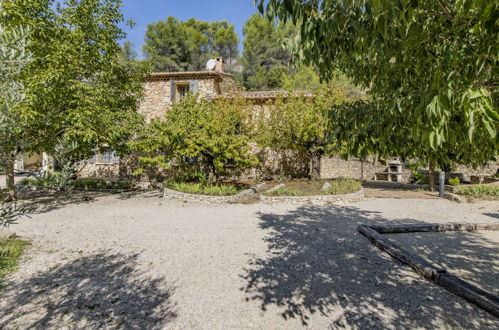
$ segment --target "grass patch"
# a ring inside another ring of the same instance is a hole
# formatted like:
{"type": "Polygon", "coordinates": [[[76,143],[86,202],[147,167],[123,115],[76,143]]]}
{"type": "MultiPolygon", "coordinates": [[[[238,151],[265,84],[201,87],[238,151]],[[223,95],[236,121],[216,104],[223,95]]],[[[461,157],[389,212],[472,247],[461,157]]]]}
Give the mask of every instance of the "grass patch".
{"type": "Polygon", "coordinates": [[[462,186],[457,189],[456,193],[460,195],[471,196],[471,197],[494,196],[499,196],[499,185],[494,186],[482,185],[472,185],[468,186],[462,186]]]}
{"type": "Polygon", "coordinates": [[[182,192],[194,194],[204,195],[223,196],[228,196],[236,194],[240,192],[240,191],[236,186],[227,184],[221,184],[211,185],[204,183],[180,182],[169,182],[164,185],[168,188],[182,192]]]}
{"type": "Polygon", "coordinates": [[[15,270],[17,266],[19,259],[23,252],[25,248],[29,243],[19,238],[15,237],[0,237],[0,285],[2,282],[4,277],[9,273],[15,270]]]}
{"type": "Polygon", "coordinates": [[[341,195],[355,192],[361,189],[361,182],[352,179],[344,178],[343,179],[331,180],[309,181],[292,181],[283,183],[287,186],[282,188],[268,192],[264,192],[263,195],[270,196],[306,196],[329,195],[341,195]],[[326,190],[322,190],[323,186],[327,181],[331,186],[326,190]]]}

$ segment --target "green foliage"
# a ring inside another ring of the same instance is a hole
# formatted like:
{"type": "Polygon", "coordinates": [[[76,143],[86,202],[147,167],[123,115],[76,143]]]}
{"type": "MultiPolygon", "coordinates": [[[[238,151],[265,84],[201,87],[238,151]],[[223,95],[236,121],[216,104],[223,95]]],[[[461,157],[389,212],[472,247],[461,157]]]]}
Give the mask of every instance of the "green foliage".
{"type": "Polygon", "coordinates": [[[151,62],[154,71],[175,71],[204,70],[207,60],[214,57],[221,57],[228,60],[230,69],[230,62],[238,56],[238,37],[234,30],[234,26],[226,21],[218,21],[210,23],[196,20],[192,18],[185,22],[170,16],[164,21],[159,21],[148,26],[145,38],[145,44],[143,48],[146,55],[151,62]]]}
{"type": "Polygon", "coordinates": [[[297,188],[293,187],[283,187],[281,188],[268,192],[264,192],[263,195],[268,196],[303,196],[306,194],[297,188]]]}
{"type": "Polygon", "coordinates": [[[134,127],[143,120],[136,111],[142,96],[142,84],[146,66],[129,63],[121,63],[118,59],[121,49],[118,41],[126,36],[123,29],[124,18],[120,11],[121,0],[66,0],[55,5],[51,0],[4,0],[4,12],[0,17],[0,24],[4,24],[9,30],[22,26],[29,26],[31,43],[26,48],[32,56],[32,61],[22,70],[19,81],[24,85],[25,99],[13,109],[17,121],[15,125],[9,125],[11,137],[5,148],[14,154],[45,151],[53,155],[62,140],[69,144],[75,144],[82,159],[92,154],[94,147],[107,143],[113,150],[124,151],[125,143],[134,132],[134,127]]]}
{"type": "Polygon", "coordinates": [[[196,194],[206,195],[223,196],[227,196],[236,194],[240,191],[233,185],[223,184],[214,184],[214,185],[203,183],[181,182],[168,182],[165,187],[175,190],[187,193],[196,194]]]}
{"type": "MultiPolygon", "coordinates": [[[[335,140],[331,139],[331,131],[335,128],[330,125],[331,121],[329,119],[334,108],[348,101],[348,90],[340,88],[324,88],[316,92],[315,97],[294,94],[286,99],[282,97],[268,105],[268,114],[262,114],[259,116],[266,119],[260,121],[261,143],[262,145],[280,150],[294,150],[307,155],[312,158],[316,158],[316,163],[319,162],[322,155],[337,152],[335,140]]],[[[319,178],[318,169],[314,169],[311,163],[310,174],[314,179],[319,178]]]]}
{"type": "Polygon", "coordinates": [[[499,186],[495,185],[472,185],[468,186],[460,186],[456,192],[457,194],[469,196],[473,197],[490,196],[499,196],[499,186]]]}
{"type": "Polygon", "coordinates": [[[459,186],[460,184],[460,179],[457,177],[453,178],[451,178],[448,180],[450,185],[455,186],[459,186]]]}
{"type": "Polygon", "coordinates": [[[198,100],[197,95],[189,95],[173,105],[171,109],[165,112],[165,117],[153,119],[136,140],[130,143],[131,149],[139,153],[139,160],[143,166],[138,173],[142,172],[144,168],[150,166],[185,168],[193,167],[197,164],[191,164],[185,158],[195,159],[205,173],[209,173],[210,182],[214,181],[220,175],[226,172],[227,167],[244,168],[256,165],[257,159],[251,152],[248,124],[249,118],[248,107],[231,100],[222,100],[211,102],[205,99],[198,100]]]}
{"type": "Polygon", "coordinates": [[[10,224],[14,224],[17,219],[28,214],[34,212],[35,208],[29,205],[25,204],[20,205],[16,203],[9,202],[5,202],[0,199],[0,228],[9,226],[10,224]]]}
{"type": "Polygon", "coordinates": [[[242,78],[244,87],[250,90],[275,89],[282,87],[281,80],[282,74],[288,72],[288,68],[291,57],[289,53],[283,46],[285,39],[292,34],[289,28],[281,24],[270,22],[258,14],[254,14],[245,24],[243,30],[244,38],[243,45],[244,47],[242,59],[243,69],[242,78]]]}
{"type": "Polygon", "coordinates": [[[337,180],[330,182],[331,186],[330,188],[322,192],[323,194],[330,195],[338,195],[352,193],[357,191],[361,189],[362,187],[361,183],[359,181],[347,178],[342,178],[337,180]]]}
{"type": "MultiPolygon", "coordinates": [[[[79,190],[94,190],[117,189],[131,189],[132,187],[131,183],[122,181],[107,181],[102,179],[92,178],[81,178],[74,180],[68,180],[64,182],[64,190],[70,190],[74,189],[79,190]]],[[[44,187],[61,190],[61,182],[63,175],[59,172],[50,173],[50,172],[39,178],[24,178],[17,184],[21,186],[44,187]]]]}
{"type": "Polygon", "coordinates": [[[106,181],[101,179],[91,178],[80,178],[71,182],[71,186],[78,190],[95,190],[118,189],[131,189],[132,187],[131,183],[123,181],[106,181]]]}
{"type": "Polygon", "coordinates": [[[478,0],[444,1],[353,1],[271,0],[266,8],[265,0],[259,0],[259,8],[273,20],[280,19],[284,24],[291,21],[301,33],[292,43],[294,57],[302,63],[317,67],[322,77],[329,79],[340,69],[357,84],[369,89],[372,102],[360,102],[357,106],[335,113],[333,123],[336,139],[345,146],[349,154],[360,156],[371,153],[384,157],[395,154],[408,158],[417,158],[441,168],[457,163],[479,166],[496,157],[499,144],[498,128],[499,116],[496,107],[499,95],[497,60],[498,49],[496,20],[499,7],[498,1],[478,0]]]}
{"type": "Polygon", "coordinates": [[[167,180],[167,185],[173,183],[195,183],[206,184],[208,180],[206,174],[202,172],[198,171],[189,171],[175,176],[167,180]]]}
{"type": "Polygon", "coordinates": [[[0,237],[0,283],[7,274],[15,270],[17,266],[19,259],[23,252],[25,248],[29,243],[16,237],[11,237],[7,238],[3,237],[0,237]]]}
{"type": "Polygon", "coordinates": [[[336,195],[347,194],[355,192],[362,188],[361,183],[358,181],[347,178],[341,178],[336,180],[326,181],[332,186],[326,190],[322,190],[323,182],[321,181],[307,183],[307,182],[288,183],[288,185],[275,190],[263,193],[263,195],[270,196],[304,196],[327,195],[336,195]]]}
{"type": "Polygon", "coordinates": [[[316,72],[312,67],[302,66],[297,69],[299,70],[292,71],[288,74],[283,74],[281,77],[281,82],[282,88],[286,90],[303,91],[314,91],[318,90],[323,87],[323,85],[320,80],[320,78],[316,72]]]}

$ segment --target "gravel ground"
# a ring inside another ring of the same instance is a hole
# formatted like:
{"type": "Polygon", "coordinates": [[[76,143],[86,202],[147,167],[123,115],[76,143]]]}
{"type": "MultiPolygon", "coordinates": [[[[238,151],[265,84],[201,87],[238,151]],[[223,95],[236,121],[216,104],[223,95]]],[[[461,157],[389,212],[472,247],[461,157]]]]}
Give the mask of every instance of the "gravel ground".
{"type": "Polygon", "coordinates": [[[306,326],[311,329],[342,328],[366,329],[435,328],[480,329],[499,328],[499,319],[418,276],[409,268],[392,259],[368,242],[356,229],[359,223],[374,224],[472,221],[477,222],[497,222],[497,205],[490,203],[463,205],[444,200],[368,199],[359,203],[323,206],[313,205],[207,205],[169,201],[152,194],[103,196],[87,202],[76,199],[59,207],[48,204],[43,211],[12,226],[9,230],[33,242],[17,272],[8,278],[0,294],[0,328],[70,328],[225,329],[298,329],[306,326]]]}
{"type": "Polygon", "coordinates": [[[430,262],[438,266],[447,270],[452,274],[457,276],[499,297],[499,231],[479,231],[477,232],[453,232],[431,233],[419,233],[386,235],[392,240],[402,247],[426,259],[430,262]]]}

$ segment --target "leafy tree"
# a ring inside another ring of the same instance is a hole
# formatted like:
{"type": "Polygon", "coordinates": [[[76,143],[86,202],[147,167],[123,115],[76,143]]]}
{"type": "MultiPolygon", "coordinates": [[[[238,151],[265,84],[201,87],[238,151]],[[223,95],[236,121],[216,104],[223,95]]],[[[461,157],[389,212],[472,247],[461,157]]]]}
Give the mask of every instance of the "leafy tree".
{"type": "Polygon", "coordinates": [[[94,148],[106,143],[113,149],[122,150],[134,127],[142,119],[136,112],[142,93],[142,84],[144,69],[135,65],[119,63],[118,59],[121,49],[118,43],[125,35],[120,26],[124,20],[120,10],[121,2],[117,0],[68,0],[56,4],[49,0],[35,0],[27,2],[19,0],[5,0],[4,14],[0,19],[9,30],[21,25],[30,27],[31,42],[27,48],[34,59],[21,72],[20,81],[24,86],[25,99],[15,107],[19,122],[9,127],[13,136],[9,147],[11,153],[45,151],[53,154],[62,140],[69,144],[76,144],[75,153],[82,157],[91,155],[94,148]],[[23,142],[17,149],[13,147],[19,140],[23,142]]]}
{"type": "Polygon", "coordinates": [[[243,45],[244,47],[242,59],[243,69],[242,77],[244,86],[249,90],[268,89],[273,89],[281,87],[280,79],[283,72],[286,72],[291,58],[290,54],[283,46],[284,40],[290,35],[290,31],[285,25],[270,21],[255,13],[245,24],[243,30],[244,38],[243,45]]]}
{"type": "Polygon", "coordinates": [[[337,152],[336,143],[331,134],[335,128],[331,126],[330,116],[334,108],[348,101],[348,89],[334,87],[336,88],[324,88],[318,91],[314,97],[303,95],[292,95],[286,98],[280,98],[268,105],[268,115],[263,115],[266,119],[260,121],[261,126],[260,130],[263,145],[280,150],[295,150],[306,155],[310,158],[310,178],[314,180],[320,179],[320,164],[323,155],[337,152]]]}
{"type": "Polygon", "coordinates": [[[239,41],[237,35],[234,30],[234,26],[225,21],[218,21],[210,23],[196,20],[192,18],[185,22],[170,16],[164,21],[160,21],[149,25],[145,37],[145,44],[143,48],[147,58],[151,61],[154,71],[174,71],[203,70],[208,59],[215,57],[223,57],[230,62],[237,57],[238,53],[237,45],[239,41]]]}
{"type": "Polygon", "coordinates": [[[285,90],[310,91],[314,91],[320,89],[323,85],[320,80],[320,78],[316,72],[312,67],[305,66],[301,66],[293,72],[288,73],[284,74],[280,77],[281,81],[280,83],[285,90]]]}
{"type": "MultiPolygon", "coordinates": [[[[11,188],[14,184],[14,161],[16,160],[18,151],[24,144],[24,143],[12,128],[19,125],[19,114],[14,107],[24,99],[23,88],[19,75],[21,71],[31,60],[31,56],[27,50],[29,44],[28,37],[28,30],[26,27],[16,26],[8,30],[2,23],[0,25],[0,122],[0,167],[5,169],[7,176],[7,185],[11,188]]],[[[3,17],[5,14],[3,1],[0,1],[0,17],[3,17]]],[[[11,200],[15,199],[14,191],[11,189],[6,199],[11,200]]]]}
{"type": "Polygon", "coordinates": [[[119,57],[122,62],[122,63],[127,62],[131,62],[135,61],[137,57],[137,53],[135,50],[134,44],[133,43],[129,41],[125,41],[121,50],[119,57]]]}
{"type": "MultiPolygon", "coordinates": [[[[300,32],[293,45],[297,60],[317,67],[322,77],[329,78],[340,69],[357,84],[369,89],[373,102],[339,113],[337,136],[350,146],[349,154],[357,155],[368,151],[381,155],[400,155],[425,159],[442,170],[450,161],[477,166],[497,157],[499,115],[496,109],[498,98],[498,69],[497,14],[499,10],[499,2],[486,0],[436,1],[384,1],[364,0],[360,1],[270,0],[265,11],[272,20],[278,18],[283,22],[292,21],[300,32]]],[[[264,12],[266,1],[259,0],[259,9],[264,12]]]]}
{"type": "Polygon", "coordinates": [[[256,164],[257,158],[251,153],[250,140],[245,125],[248,121],[247,108],[241,106],[228,100],[221,100],[217,102],[211,102],[203,99],[199,101],[195,94],[184,98],[165,113],[165,117],[153,119],[136,140],[130,143],[131,149],[139,153],[139,160],[143,165],[138,173],[144,172],[145,167],[150,166],[188,168],[193,166],[189,160],[197,159],[203,164],[203,170],[207,172],[210,183],[214,183],[226,170],[229,166],[245,168],[256,164]]]}

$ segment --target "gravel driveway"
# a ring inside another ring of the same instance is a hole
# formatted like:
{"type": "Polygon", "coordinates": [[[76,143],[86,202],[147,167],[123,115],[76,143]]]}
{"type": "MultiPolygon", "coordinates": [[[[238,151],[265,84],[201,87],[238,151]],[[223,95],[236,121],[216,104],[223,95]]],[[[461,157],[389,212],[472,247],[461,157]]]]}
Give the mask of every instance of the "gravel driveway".
{"type": "Polygon", "coordinates": [[[494,222],[499,211],[494,203],[463,205],[444,200],[368,199],[360,203],[324,206],[272,205],[210,205],[185,203],[161,199],[152,193],[130,196],[108,196],[89,201],[51,207],[9,228],[18,235],[30,239],[32,243],[17,272],[8,279],[0,294],[0,329],[62,327],[77,328],[218,329],[297,329],[306,326],[311,329],[344,328],[364,329],[437,328],[484,329],[499,328],[499,319],[418,276],[406,266],[395,261],[372,245],[355,230],[359,223],[378,224],[467,221],[472,222],[494,222]]]}

